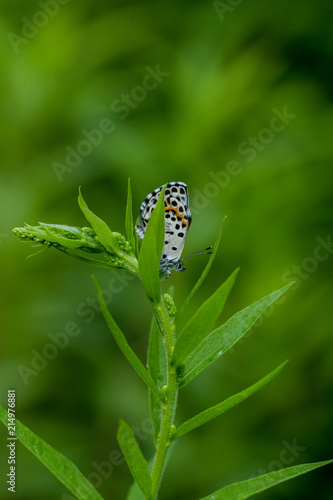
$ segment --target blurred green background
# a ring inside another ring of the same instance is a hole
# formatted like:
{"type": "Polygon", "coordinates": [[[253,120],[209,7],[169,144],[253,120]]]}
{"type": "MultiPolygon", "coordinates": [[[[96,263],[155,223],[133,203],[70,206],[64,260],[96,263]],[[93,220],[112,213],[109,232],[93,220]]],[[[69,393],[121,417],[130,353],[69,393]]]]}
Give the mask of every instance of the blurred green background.
{"type": "MultiPolygon", "coordinates": [[[[147,391],[116,346],[99,312],[93,311],[94,289],[90,276],[93,271],[105,289],[114,273],[92,268],[50,249],[26,261],[26,256],[38,250],[18,241],[11,232],[13,227],[42,222],[87,226],[76,202],[79,184],[89,206],[117,231],[123,232],[128,176],[132,180],[135,216],[145,195],[163,183],[176,180],[188,183],[193,219],[186,246],[186,254],[213,244],[222,217],[227,214],[220,250],[211,273],[180,321],[180,326],[237,266],[242,268],[221,320],[295,278],[298,284],[253,333],[186,387],[180,394],[177,423],[247,387],[287,358],[291,360],[280,376],[253,398],[180,440],[173,450],[159,498],[194,500],[232,482],[285,466],[333,458],[332,405],[333,352],[332,333],[332,123],[332,4],[328,1],[303,0],[210,2],[98,1],[35,1],[2,2],[0,49],[1,129],[2,154],[0,183],[2,287],[0,392],[2,406],[6,406],[7,389],[16,388],[18,418],[77,464],[83,473],[94,478],[104,498],[124,499],[131,480],[126,464],[110,466],[110,454],[117,449],[116,430],[120,416],[143,430],[149,417],[147,391]],[[49,334],[61,333],[71,321],[81,330],[45,367],[24,381],[17,368],[21,365],[31,368],[36,351],[40,354],[50,341],[49,334]],[[95,475],[100,463],[105,462],[104,477],[95,475]],[[90,133],[102,126],[108,130],[90,133]]],[[[151,311],[140,282],[117,274],[120,292],[112,294],[109,308],[139,357],[145,361],[151,311]]],[[[21,500],[55,500],[73,497],[21,444],[17,449],[17,498],[21,500]]],[[[261,495],[263,499],[333,499],[332,469],[324,468],[261,495]]],[[[175,285],[175,302],[180,306],[202,272],[206,257],[187,260],[187,272],[173,275],[163,286],[175,285]]],[[[7,452],[0,446],[1,499],[12,498],[6,487],[7,452]]],[[[147,431],[139,441],[147,458],[153,454],[151,435],[147,431]]],[[[4,426],[0,427],[1,441],[7,436],[4,426]]]]}

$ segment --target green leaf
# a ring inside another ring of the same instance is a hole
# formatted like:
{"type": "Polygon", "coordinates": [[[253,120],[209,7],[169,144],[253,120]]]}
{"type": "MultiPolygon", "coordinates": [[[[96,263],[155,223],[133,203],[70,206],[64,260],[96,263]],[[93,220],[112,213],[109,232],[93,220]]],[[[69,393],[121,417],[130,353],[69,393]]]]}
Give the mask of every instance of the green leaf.
{"type": "Polygon", "coordinates": [[[94,253],[100,253],[106,250],[104,248],[95,238],[95,232],[90,228],[82,228],[57,224],[50,224],[39,222],[37,226],[32,226],[26,223],[25,223],[24,227],[13,228],[13,232],[24,241],[29,241],[42,244],[42,245],[59,247],[60,244],[63,248],[78,249],[94,253]]]}
{"type": "Polygon", "coordinates": [[[145,500],[145,499],[141,490],[138,486],[136,482],[134,482],[131,486],[126,497],[126,500],[145,500]]]}
{"type": "MultiPolygon", "coordinates": [[[[134,481],[131,485],[130,489],[128,491],[126,498],[126,500],[145,500],[145,498],[137,483],[134,481]]],[[[149,460],[148,461],[148,469],[150,476],[153,469],[154,463],[154,457],[149,460]]]]}
{"type": "Polygon", "coordinates": [[[176,319],[186,307],[197,291],[203,282],[207,275],[214,261],[219,245],[222,233],[223,226],[226,216],[225,216],[220,226],[218,233],[217,238],[213,247],[212,252],[208,261],[199,279],[188,296],[179,310],[176,316],[176,319]]]}
{"type": "Polygon", "coordinates": [[[120,267],[108,262],[95,259],[83,256],[66,250],[67,249],[59,248],[55,248],[58,250],[66,254],[66,255],[82,261],[94,266],[109,269],[114,269],[118,267],[120,267]]]}
{"type": "MultiPolygon", "coordinates": [[[[84,244],[83,240],[77,239],[71,239],[65,236],[57,234],[56,232],[51,230],[53,229],[51,225],[39,222],[39,225],[53,241],[51,241],[59,244],[66,248],[70,248],[77,249],[83,246],[84,244]]],[[[97,247],[96,243],[95,242],[95,247],[97,247]]]]}
{"type": "Polygon", "coordinates": [[[133,429],[121,418],[119,425],[117,436],[118,443],[129,467],[134,479],[144,494],[146,499],[151,499],[152,483],[147,462],[143,456],[134,435],[133,429]]]}
{"type": "MultiPolygon", "coordinates": [[[[165,385],[167,384],[167,368],[166,351],[163,342],[161,332],[160,333],[155,317],[152,320],[150,331],[148,351],[148,369],[159,390],[165,385]]],[[[153,423],[154,433],[154,440],[157,444],[158,433],[159,435],[162,416],[161,401],[156,397],[151,390],[149,394],[150,406],[150,411],[153,423]]]]}
{"type": "MultiPolygon", "coordinates": [[[[126,497],[126,500],[145,500],[145,499],[141,490],[136,482],[134,481],[129,489],[128,493],[126,497]]],[[[151,474],[154,462],[154,458],[153,458],[148,461],[148,469],[150,474],[151,474]]]]}
{"type": "Polygon", "coordinates": [[[286,360],[285,362],[281,364],[274,370],[254,384],[246,389],[230,397],[224,401],[202,412],[184,423],[178,427],[171,437],[171,441],[179,437],[202,425],[237,405],[248,398],[272,380],[281,370],[287,362],[286,360]]]}
{"type": "Polygon", "coordinates": [[[304,474],[320,467],[324,466],[333,462],[332,460],[299,465],[272,472],[258,477],[249,479],[245,481],[240,482],[229,485],[199,500],[244,500],[251,497],[256,494],[266,490],[280,483],[304,474]]]}
{"type": "MultiPolygon", "coordinates": [[[[104,500],[101,496],[88,480],[71,461],[56,450],[35,434],[18,420],[16,418],[15,423],[15,435],[26,448],[38,458],[64,486],[80,500],[104,500]]],[[[0,419],[7,427],[7,412],[4,408],[0,407],[0,419]]]]}
{"type": "Polygon", "coordinates": [[[110,313],[108,309],[101,289],[95,277],[92,276],[95,286],[97,294],[98,301],[102,312],[104,317],[115,340],[118,346],[132,366],[138,374],[142,379],[158,398],[162,398],[156,385],[151,376],[134,352],[128,344],[124,335],[115,322],[110,313]]]}
{"type": "Polygon", "coordinates": [[[199,309],[189,321],[184,328],[177,339],[175,346],[173,357],[173,363],[179,366],[198,346],[210,332],[213,327],[225,304],[226,300],[233,285],[239,269],[236,269],[232,274],[216,291],[210,298],[205,301],[199,309]]]}
{"type": "Polygon", "coordinates": [[[161,191],[156,206],[151,215],[144,235],[138,260],[140,276],[144,285],[146,294],[152,303],[159,304],[161,300],[161,294],[159,274],[160,262],[164,243],[165,231],[164,216],[165,212],[164,201],[164,187],[161,191]]]}
{"type": "Polygon", "coordinates": [[[133,230],[133,224],[132,203],[132,195],[131,188],[130,179],[128,179],[128,187],[127,200],[126,209],[125,228],[125,232],[127,241],[130,243],[133,253],[135,253],[135,240],[133,230]]]}
{"type": "Polygon", "coordinates": [[[180,380],[179,387],[183,387],[191,380],[203,370],[217,359],[236,343],[252,326],[265,310],[294,284],[291,283],[263,298],[235,314],[225,323],[209,334],[184,362],[182,366],[182,379],[180,380]]]}
{"type": "Polygon", "coordinates": [[[117,240],[113,234],[111,230],[104,221],[94,214],[88,207],[81,194],[81,190],[79,190],[79,194],[78,201],[80,208],[88,221],[91,225],[94,230],[100,241],[107,251],[111,253],[118,254],[119,252],[119,245],[117,240]]]}

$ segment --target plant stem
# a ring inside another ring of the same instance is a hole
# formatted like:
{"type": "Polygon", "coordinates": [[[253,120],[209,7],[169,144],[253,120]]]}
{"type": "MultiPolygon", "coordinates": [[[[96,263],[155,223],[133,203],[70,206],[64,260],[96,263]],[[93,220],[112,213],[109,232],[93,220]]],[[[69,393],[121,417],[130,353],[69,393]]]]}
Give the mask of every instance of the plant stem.
{"type": "Polygon", "coordinates": [[[154,312],[157,322],[162,333],[167,355],[167,396],[166,401],[162,406],[162,416],[160,432],[157,443],[154,463],[152,473],[152,500],[156,499],[161,481],[166,459],[167,453],[171,443],[169,439],[171,426],[173,423],[176,408],[178,392],[178,388],[176,376],[176,367],[171,363],[175,342],[175,329],[174,322],[170,317],[163,299],[158,305],[154,305],[154,312]]]}

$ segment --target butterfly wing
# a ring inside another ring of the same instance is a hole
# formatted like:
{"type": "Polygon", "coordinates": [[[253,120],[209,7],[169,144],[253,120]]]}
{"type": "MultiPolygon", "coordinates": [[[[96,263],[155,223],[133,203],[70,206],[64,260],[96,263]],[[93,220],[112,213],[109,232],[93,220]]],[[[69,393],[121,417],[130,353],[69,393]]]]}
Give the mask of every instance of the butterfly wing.
{"type": "MultiPolygon", "coordinates": [[[[164,194],[165,210],[165,240],[161,260],[161,271],[176,268],[183,250],[187,233],[191,223],[191,213],[189,207],[189,199],[187,185],[182,182],[169,182],[166,186],[164,194]]],[[[136,230],[140,238],[143,238],[152,212],[155,207],[163,186],[160,186],[151,193],[147,195],[140,207],[140,214],[141,224],[136,226],[136,230]]]]}
{"type": "Polygon", "coordinates": [[[188,203],[188,192],[186,184],[179,182],[171,182],[166,186],[165,193],[165,240],[162,254],[161,267],[173,267],[179,260],[185,244],[185,241],[188,230],[191,223],[191,215],[188,203]]]}
{"type": "Polygon", "coordinates": [[[142,203],[140,207],[140,225],[135,226],[136,231],[140,238],[143,239],[146,229],[148,223],[152,212],[156,205],[158,198],[163,186],[161,186],[153,191],[153,192],[147,195],[145,199],[142,203]]]}

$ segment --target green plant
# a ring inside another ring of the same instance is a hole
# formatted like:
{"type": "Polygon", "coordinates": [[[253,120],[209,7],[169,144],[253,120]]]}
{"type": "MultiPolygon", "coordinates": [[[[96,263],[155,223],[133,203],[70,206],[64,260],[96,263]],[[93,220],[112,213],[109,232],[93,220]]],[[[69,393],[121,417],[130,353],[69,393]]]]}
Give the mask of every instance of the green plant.
{"type": "MultiPolygon", "coordinates": [[[[150,330],[147,369],[129,346],[124,335],[114,320],[107,306],[97,280],[93,277],[98,299],[103,315],[118,346],[134,369],[148,387],[150,399],[150,411],[154,429],[155,455],[149,464],[142,454],[131,427],[124,420],[120,421],[117,436],[120,447],[135,481],[128,494],[127,500],[153,500],[157,498],[168,453],[173,442],[182,436],[225,412],[246,399],[270,382],[280,371],[286,362],[281,364],[267,375],[243,391],[204,411],[176,427],[175,418],[178,393],[183,387],[235,344],[252,326],[265,310],[290,288],[290,284],[268,295],[237,313],[222,325],[214,329],[214,325],[224,306],[237,274],[237,270],[202,304],[180,333],[176,335],[176,319],[201,285],[213,263],[221,236],[222,222],[212,253],[200,278],[178,313],[172,297],[161,292],[159,268],[164,239],[164,198],[162,193],[152,214],[137,259],[133,227],[131,190],[129,182],[125,223],[126,237],[114,232],[88,208],[80,192],[79,205],[92,228],[80,228],[61,225],[41,224],[34,227],[26,225],[13,231],[22,239],[50,246],[86,262],[107,268],[123,268],[141,279],[153,310],[153,319],[150,330]]],[[[102,499],[100,495],[72,462],[58,452],[21,423],[16,420],[16,436],[78,499],[102,499]]],[[[227,486],[207,496],[201,500],[232,499],[245,499],[287,480],[333,461],[320,462],[295,466],[227,486]]],[[[7,411],[0,407],[0,419],[7,426],[7,411]]]]}

